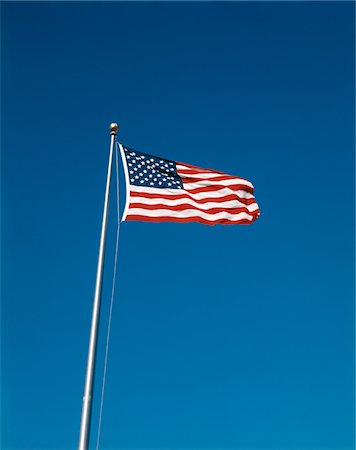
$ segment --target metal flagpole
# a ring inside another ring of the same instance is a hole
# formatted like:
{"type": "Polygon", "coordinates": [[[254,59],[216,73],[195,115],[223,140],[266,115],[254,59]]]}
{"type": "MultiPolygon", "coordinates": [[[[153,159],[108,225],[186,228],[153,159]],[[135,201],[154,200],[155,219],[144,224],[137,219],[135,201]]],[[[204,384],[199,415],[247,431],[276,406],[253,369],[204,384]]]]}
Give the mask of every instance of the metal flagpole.
{"type": "Polygon", "coordinates": [[[78,450],[87,450],[88,446],[90,426],[92,403],[93,382],[94,376],[96,350],[99,319],[101,298],[104,259],[106,235],[108,216],[108,209],[112,163],[115,138],[119,128],[115,122],[110,125],[110,134],[111,138],[108,168],[106,186],[102,224],[99,252],[97,270],[95,290],[92,317],[86,375],[82,411],[80,432],[78,450]]]}

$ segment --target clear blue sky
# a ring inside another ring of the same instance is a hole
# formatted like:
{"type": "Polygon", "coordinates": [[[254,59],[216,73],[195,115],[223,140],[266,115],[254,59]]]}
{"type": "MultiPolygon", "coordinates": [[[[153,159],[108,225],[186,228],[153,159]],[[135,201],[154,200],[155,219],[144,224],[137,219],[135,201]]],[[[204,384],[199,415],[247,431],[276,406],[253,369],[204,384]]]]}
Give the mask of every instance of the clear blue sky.
{"type": "MultiPolygon", "coordinates": [[[[125,145],[170,159],[225,171],[252,180],[262,217],[251,226],[206,226],[198,224],[169,224],[123,223],[121,231],[117,294],[115,302],[102,431],[102,449],[354,449],[354,67],[354,2],[107,3],[8,3],[1,3],[2,161],[1,244],[2,248],[1,387],[2,449],[71,449],[77,446],[109,144],[108,124],[115,120],[122,126],[118,136],[125,145]]],[[[115,234],[115,203],[111,206],[91,445],[95,443],[115,234]]]]}

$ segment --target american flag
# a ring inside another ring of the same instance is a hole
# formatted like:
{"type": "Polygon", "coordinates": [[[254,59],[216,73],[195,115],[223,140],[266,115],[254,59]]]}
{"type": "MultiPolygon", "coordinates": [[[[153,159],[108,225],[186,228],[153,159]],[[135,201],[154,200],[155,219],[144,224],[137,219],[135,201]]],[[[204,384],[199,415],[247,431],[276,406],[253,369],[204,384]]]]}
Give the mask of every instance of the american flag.
{"type": "Polygon", "coordinates": [[[245,179],[214,170],[202,168],[154,156],[127,148],[119,144],[126,180],[126,204],[122,219],[128,221],[163,222],[198,222],[209,225],[222,224],[249,224],[256,220],[260,213],[259,208],[253,195],[254,189],[252,184],[245,179]]]}

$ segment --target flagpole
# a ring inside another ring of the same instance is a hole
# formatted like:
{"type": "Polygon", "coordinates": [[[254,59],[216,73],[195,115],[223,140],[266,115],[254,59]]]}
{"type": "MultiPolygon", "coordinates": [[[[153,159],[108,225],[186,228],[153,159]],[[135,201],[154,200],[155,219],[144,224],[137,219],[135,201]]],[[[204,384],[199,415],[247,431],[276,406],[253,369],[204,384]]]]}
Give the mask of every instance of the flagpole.
{"type": "Polygon", "coordinates": [[[104,206],[101,233],[99,251],[96,280],[92,317],[88,355],[86,376],[85,383],[82,411],[78,450],[87,450],[88,446],[90,427],[92,404],[93,383],[95,366],[95,361],[97,342],[101,296],[105,248],[106,234],[108,218],[108,208],[110,189],[110,184],[115,138],[119,128],[115,122],[110,125],[110,148],[106,186],[104,206]]]}

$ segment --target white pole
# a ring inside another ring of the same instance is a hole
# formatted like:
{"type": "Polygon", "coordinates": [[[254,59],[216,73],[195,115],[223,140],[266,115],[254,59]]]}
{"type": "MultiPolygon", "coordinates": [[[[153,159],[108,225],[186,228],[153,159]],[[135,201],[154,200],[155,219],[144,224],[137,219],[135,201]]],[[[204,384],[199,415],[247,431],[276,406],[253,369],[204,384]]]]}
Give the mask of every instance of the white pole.
{"type": "Polygon", "coordinates": [[[115,122],[110,125],[110,134],[111,138],[108,168],[106,186],[102,224],[99,252],[97,270],[95,290],[93,307],[91,328],[88,355],[86,376],[84,393],[82,411],[80,432],[78,450],[87,450],[89,438],[92,403],[93,382],[94,376],[98,329],[100,310],[102,284],[104,260],[106,233],[108,217],[108,208],[110,188],[110,184],[114,144],[116,135],[119,127],[115,122]]]}

